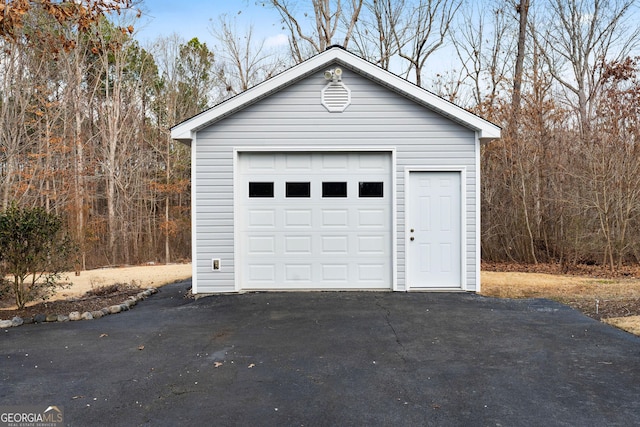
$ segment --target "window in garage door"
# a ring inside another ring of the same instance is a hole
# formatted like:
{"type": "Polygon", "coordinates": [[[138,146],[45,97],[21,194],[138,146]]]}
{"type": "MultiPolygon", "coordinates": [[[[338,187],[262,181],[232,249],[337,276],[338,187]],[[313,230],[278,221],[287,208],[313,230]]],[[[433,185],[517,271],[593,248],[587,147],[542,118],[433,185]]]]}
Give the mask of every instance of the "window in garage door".
{"type": "Polygon", "coordinates": [[[296,197],[302,197],[307,198],[311,196],[310,191],[310,182],[286,182],[286,189],[285,193],[287,198],[296,197]]]}
{"type": "Polygon", "coordinates": [[[322,198],[347,198],[347,182],[322,182],[322,198]]]}

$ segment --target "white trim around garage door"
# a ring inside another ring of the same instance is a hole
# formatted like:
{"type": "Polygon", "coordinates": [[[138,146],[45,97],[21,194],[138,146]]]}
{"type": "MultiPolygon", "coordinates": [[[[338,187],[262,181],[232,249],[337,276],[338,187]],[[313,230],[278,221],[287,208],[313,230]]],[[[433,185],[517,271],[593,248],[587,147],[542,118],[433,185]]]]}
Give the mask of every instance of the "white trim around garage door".
{"type": "MultiPolygon", "coordinates": [[[[391,250],[392,262],[391,266],[392,280],[392,290],[396,291],[398,286],[397,283],[397,200],[396,155],[396,147],[380,147],[368,148],[348,146],[338,147],[310,146],[273,146],[269,147],[257,146],[249,146],[247,147],[235,147],[233,151],[234,211],[234,218],[239,218],[239,186],[235,184],[240,181],[239,174],[240,173],[239,162],[240,154],[256,152],[263,153],[294,153],[298,152],[315,153],[328,153],[343,152],[364,153],[368,152],[375,153],[385,152],[391,154],[391,185],[392,189],[391,200],[391,250]]],[[[234,265],[239,269],[241,256],[239,244],[241,237],[237,220],[234,220],[234,265]]],[[[234,288],[236,292],[242,291],[240,276],[237,272],[234,275],[234,288]]]]}
{"type": "MultiPolygon", "coordinates": [[[[461,238],[460,251],[460,274],[461,284],[460,288],[429,288],[430,291],[457,291],[467,291],[467,264],[466,255],[467,251],[466,224],[466,203],[467,171],[465,166],[436,166],[432,167],[412,166],[406,166],[404,170],[404,180],[405,186],[404,190],[405,198],[404,202],[405,206],[404,210],[405,214],[405,239],[404,243],[405,247],[405,279],[407,282],[405,285],[407,292],[412,290],[407,277],[409,259],[406,248],[408,248],[410,235],[409,228],[409,223],[407,219],[410,210],[409,206],[411,199],[410,174],[414,172],[456,172],[460,173],[460,207],[461,211],[460,220],[460,234],[461,238]]],[[[422,288],[415,288],[413,290],[425,290],[422,288]]]]}

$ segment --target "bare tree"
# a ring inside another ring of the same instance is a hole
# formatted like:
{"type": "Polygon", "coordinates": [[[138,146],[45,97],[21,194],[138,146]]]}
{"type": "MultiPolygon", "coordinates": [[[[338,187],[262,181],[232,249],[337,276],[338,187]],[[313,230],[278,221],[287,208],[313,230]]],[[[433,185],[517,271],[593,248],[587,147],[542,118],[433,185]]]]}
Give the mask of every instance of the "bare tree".
{"type": "Polygon", "coordinates": [[[476,105],[492,106],[502,90],[508,87],[512,70],[515,40],[510,36],[513,32],[513,23],[512,16],[508,11],[509,4],[502,0],[483,4],[483,8],[475,10],[471,8],[464,9],[452,35],[453,45],[464,72],[463,78],[470,87],[471,97],[476,105]]]}
{"type": "MultiPolygon", "coordinates": [[[[154,120],[157,103],[165,101],[154,90],[160,85],[153,59],[132,38],[133,27],[130,14],[119,16],[118,26],[103,14],[98,14],[89,22],[86,15],[75,19],[70,12],[86,13],[77,2],[28,1],[10,3],[3,8],[0,59],[0,198],[7,206],[14,201],[23,206],[42,206],[47,210],[64,216],[64,221],[81,244],[83,257],[77,269],[112,263],[146,262],[169,252],[155,242],[169,230],[171,247],[178,258],[189,258],[189,200],[188,187],[189,165],[185,147],[170,140],[167,128],[178,120],[154,120]],[[13,12],[23,5],[17,24],[7,29],[13,12]],[[168,169],[170,181],[161,177],[168,169]],[[80,20],[90,26],[80,28],[80,20]]],[[[206,84],[201,75],[183,73],[180,87],[174,87],[182,106],[187,98],[192,105],[184,114],[195,114],[207,105],[192,86],[206,84]]],[[[186,54],[177,61],[185,71],[192,58],[186,54]]],[[[82,2],[87,5],[99,2],[82,2]]]]}
{"type": "Polygon", "coordinates": [[[513,82],[512,107],[512,115],[509,128],[511,132],[514,132],[516,128],[521,108],[521,97],[523,73],[524,62],[526,54],[525,47],[527,32],[529,4],[529,0],[520,0],[516,5],[516,11],[519,16],[519,26],[516,58],[513,82]]]}
{"type": "Polygon", "coordinates": [[[558,83],[570,93],[566,100],[575,107],[583,135],[588,134],[594,106],[595,92],[599,87],[602,76],[599,72],[598,62],[605,59],[611,61],[619,60],[625,57],[637,46],[640,39],[640,28],[631,13],[636,2],[635,0],[594,0],[590,1],[570,0],[551,0],[539,4],[547,10],[539,15],[537,21],[531,23],[534,40],[548,65],[550,72],[558,83]]]}
{"type": "Polygon", "coordinates": [[[107,21],[103,21],[96,29],[96,37],[93,41],[92,55],[94,77],[93,82],[98,89],[94,104],[95,124],[99,131],[100,170],[104,178],[104,190],[107,212],[107,259],[109,263],[117,263],[128,243],[125,224],[121,219],[127,219],[122,210],[126,201],[127,191],[123,186],[126,180],[129,166],[133,165],[132,159],[135,155],[136,136],[139,125],[135,122],[142,116],[140,103],[136,102],[138,98],[139,89],[137,76],[132,72],[134,68],[131,55],[134,43],[129,34],[107,21]]]}
{"type": "Polygon", "coordinates": [[[393,29],[393,35],[398,51],[398,55],[409,63],[404,75],[408,80],[412,73],[415,77],[414,81],[418,86],[422,86],[422,73],[425,63],[432,54],[443,45],[455,15],[462,4],[462,0],[418,0],[417,4],[413,5],[405,27],[403,27],[412,31],[405,31],[397,27],[393,29]]]}
{"type": "Polygon", "coordinates": [[[268,79],[280,71],[284,69],[285,63],[276,53],[267,51],[264,40],[258,41],[254,39],[253,26],[249,26],[243,33],[239,32],[235,20],[233,22],[224,14],[219,19],[217,25],[210,25],[211,32],[220,44],[220,55],[217,61],[217,74],[224,91],[222,96],[226,97],[240,93],[261,82],[268,79]]]}
{"type": "Polygon", "coordinates": [[[290,39],[290,50],[295,62],[299,63],[316,53],[323,52],[328,47],[335,43],[347,48],[351,39],[354,28],[359,17],[364,0],[350,0],[349,9],[344,8],[342,0],[311,0],[311,10],[300,7],[300,3],[292,0],[270,0],[270,5],[277,10],[281,17],[284,27],[288,30],[290,39]],[[336,40],[339,36],[341,41],[336,40]]]}
{"type": "Polygon", "coordinates": [[[354,28],[353,41],[356,47],[354,51],[360,56],[378,65],[384,69],[389,70],[392,58],[398,53],[398,46],[393,35],[394,31],[402,34],[401,39],[406,39],[404,33],[410,29],[403,26],[406,20],[406,13],[405,0],[371,0],[366,2],[354,28]]]}
{"type": "Polygon", "coordinates": [[[29,106],[29,98],[27,90],[31,85],[30,77],[25,71],[29,70],[28,63],[27,51],[17,44],[6,44],[0,51],[0,59],[2,66],[0,93],[0,126],[2,130],[0,134],[0,151],[2,158],[2,208],[6,209],[9,205],[9,201],[13,198],[13,188],[21,150],[24,146],[27,134],[26,125],[29,106]]]}
{"type": "Polygon", "coordinates": [[[640,57],[608,63],[600,63],[603,95],[599,97],[595,106],[597,112],[595,121],[592,125],[590,143],[582,146],[578,156],[581,161],[581,167],[574,172],[578,178],[581,209],[588,210],[590,218],[598,219],[593,227],[599,230],[598,237],[601,242],[600,249],[603,265],[608,265],[612,271],[621,266],[628,255],[639,247],[637,242],[631,241],[631,236],[636,233],[640,216],[640,116],[638,112],[640,108],[640,57]]]}

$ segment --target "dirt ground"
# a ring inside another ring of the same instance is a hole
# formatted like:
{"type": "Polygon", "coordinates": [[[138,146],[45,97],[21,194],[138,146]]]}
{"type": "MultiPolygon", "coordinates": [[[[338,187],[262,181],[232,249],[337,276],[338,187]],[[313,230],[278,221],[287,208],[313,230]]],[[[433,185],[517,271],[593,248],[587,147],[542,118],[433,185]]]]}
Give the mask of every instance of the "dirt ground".
{"type": "Polygon", "coordinates": [[[166,284],[190,278],[192,274],[190,264],[151,265],[115,268],[108,268],[82,271],[78,277],[73,273],[63,274],[63,282],[71,283],[71,287],[59,289],[57,293],[46,301],[35,301],[18,311],[11,298],[0,299],[0,319],[10,319],[16,316],[24,318],[33,316],[37,314],[67,314],[73,311],[81,312],[98,310],[107,306],[121,303],[129,296],[149,287],[160,287],[166,284]]]}
{"type": "Polygon", "coordinates": [[[567,274],[563,274],[558,265],[548,265],[527,266],[508,264],[483,265],[482,278],[482,295],[504,298],[548,298],[568,305],[595,319],[605,322],[640,336],[640,269],[630,267],[614,272],[595,266],[577,266],[567,274]]]}
{"type": "Polygon", "coordinates": [[[109,268],[90,270],[81,272],[80,276],[77,276],[73,273],[64,274],[65,280],[72,283],[72,287],[66,289],[62,289],[50,300],[65,299],[71,297],[82,295],[93,288],[120,283],[134,285],[136,285],[141,288],[158,287],[170,283],[190,278],[192,274],[191,263],[187,264],[151,265],[116,268],[109,268]]]}

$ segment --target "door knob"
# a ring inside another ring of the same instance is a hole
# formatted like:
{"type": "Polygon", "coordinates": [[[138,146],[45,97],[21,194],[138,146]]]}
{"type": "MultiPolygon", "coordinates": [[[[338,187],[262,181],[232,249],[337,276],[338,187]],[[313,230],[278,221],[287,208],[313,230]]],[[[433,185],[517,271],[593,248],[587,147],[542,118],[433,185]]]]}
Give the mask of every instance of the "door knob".
{"type": "Polygon", "coordinates": [[[410,232],[413,233],[414,231],[413,227],[411,230],[410,228],[410,232]]]}
{"type": "Polygon", "coordinates": [[[414,241],[414,237],[412,237],[414,236],[410,237],[410,241],[414,241]]]}

